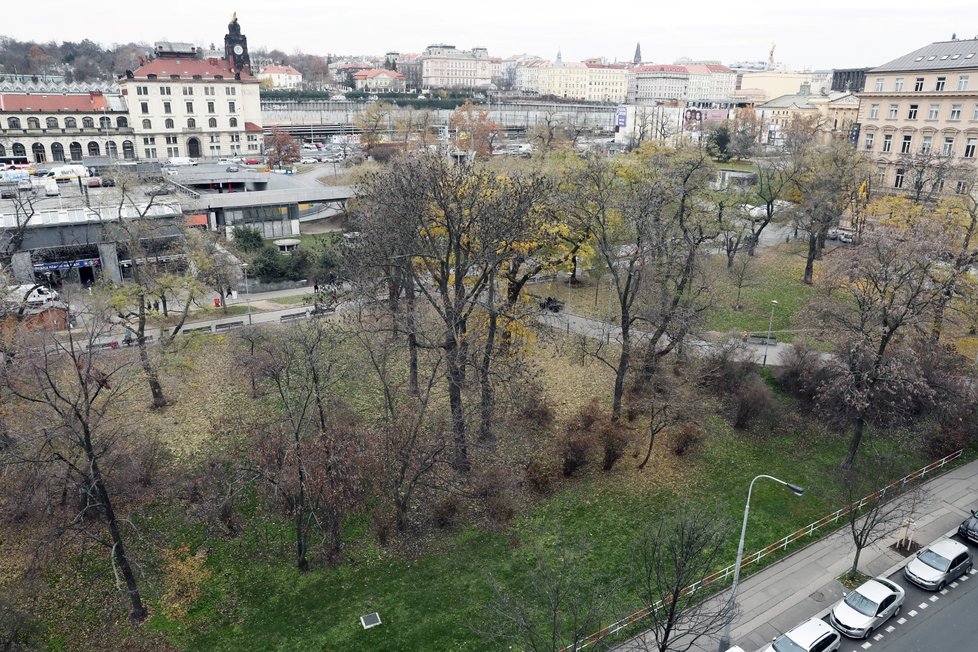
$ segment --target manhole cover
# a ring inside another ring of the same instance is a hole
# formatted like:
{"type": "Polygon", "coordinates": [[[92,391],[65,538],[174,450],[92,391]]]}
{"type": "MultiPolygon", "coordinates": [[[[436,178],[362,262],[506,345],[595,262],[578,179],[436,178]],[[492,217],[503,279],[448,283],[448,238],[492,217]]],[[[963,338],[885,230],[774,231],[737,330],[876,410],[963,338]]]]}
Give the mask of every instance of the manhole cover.
{"type": "Polygon", "coordinates": [[[817,591],[813,593],[808,596],[813,599],[817,602],[823,602],[826,598],[822,591],[817,591]]]}

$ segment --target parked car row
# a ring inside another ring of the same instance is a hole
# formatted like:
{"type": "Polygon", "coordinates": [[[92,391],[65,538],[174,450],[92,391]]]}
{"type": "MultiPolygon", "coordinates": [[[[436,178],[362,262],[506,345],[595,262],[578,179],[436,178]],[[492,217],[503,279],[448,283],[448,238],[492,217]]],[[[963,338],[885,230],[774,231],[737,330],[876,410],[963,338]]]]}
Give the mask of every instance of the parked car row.
{"type": "MultiPolygon", "coordinates": [[[[854,590],[843,594],[843,599],[832,608],[827,619],[811,618],[775,638],[762,652],[832,652],[840,649],[844,636],[851,639],[868,639],[890,619],[899,616],[906,598],[906,591],[887,577],[877,577],[867,581],[854,590]]],[[[967,546],[958,541],[944,538],[920,550],[903,569],[903,576],[907,581],[924,590],[939,592],[959,578],[971,572],[974,564],[971,552],[967,546]]],[[[978,545],[978,511],[973,510],[972,515],[958,526],[958,537],[978,545]]],[[[732,647],[727,652],[745,652],[741,647],[732,647]]]]}

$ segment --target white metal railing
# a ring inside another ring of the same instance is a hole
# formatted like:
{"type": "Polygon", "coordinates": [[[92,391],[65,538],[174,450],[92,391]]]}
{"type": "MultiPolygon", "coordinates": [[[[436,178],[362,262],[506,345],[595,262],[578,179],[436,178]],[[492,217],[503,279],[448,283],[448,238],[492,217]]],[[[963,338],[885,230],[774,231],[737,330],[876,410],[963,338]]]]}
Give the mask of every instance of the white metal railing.
{"type": "MultiPolygon", "coordinates": [[[[810,536],[820,529],[836,522],[849,513],[850,509],[860,510],[869,502],[886,495],[887,491],[897,487],[904,487],[909,483],[923,478],[929,473],[942,469],[948,464],[964,455],[962,448],[955,452],[905,476],[861,499],[857,504],[840,509],[795,531],[764,548],[744,557],[741,563],[741,568],[757,563],[770,554],[787,549],[788,545],[804,537],[810,536]]],[[[662,601],[647,606],[587,636],[579,642],[563,648],[563,652],[573,652],[584,649],[639,622],[653,611],[661,608],[665,605],[662,601]]],[[[732,564],[684,588],[682,594],[690,594],[726,581],[732,578],[735,564],[732,564]]]]}

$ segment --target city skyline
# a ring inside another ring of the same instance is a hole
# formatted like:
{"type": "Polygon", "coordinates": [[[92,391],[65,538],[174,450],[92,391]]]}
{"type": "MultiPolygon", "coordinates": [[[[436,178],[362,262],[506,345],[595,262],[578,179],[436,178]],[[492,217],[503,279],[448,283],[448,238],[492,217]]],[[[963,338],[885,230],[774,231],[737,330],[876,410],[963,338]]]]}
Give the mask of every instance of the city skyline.
{"type": "Polygon", "coordinates": [[[188,23],[186,11],[163,13],[147,18],[146,13],[118,0],[107,0],[99,11],[112,20],[80,20],[70,11],[37,12],[23,4],[5,8],[5,37],[42,42],[90,39],[105,45],[132,41],[152,43],[167,40],[219,45],[232,12],[236,12],[253,50],[264,47],[290,53],[300,50],[309,54],[380,55],[387,51],[418,52],[431,43],[450,43],[462,49],[486,46],[492,56],[504,57],[525,52],[553,59],[559,49],[567,62],[600,56],[619,61],[631,61],[637,41],[647,62],[668,63],[680,57],[734,62],[767,60],[773,43],[775,60],[797,70],[878,66],[912,49],[940,40],[975,38],[962,30],[978,28],[954,21],[970,11],[970,4],[960,0],[940,0],[921,13],[919,3],[897,0],[875,7],[830,0],[809,8],[766,0],[755,0],[748,10],[734,10],[729,3],[705,1],[692,12],[683,6],[653,6],[633,0],[621,0],[605,15],[592,9],[581,11],[562,3],[518,3],[513,0],[498,0],[491,12],[468,7],[461,13],[456,4],[445,0],[431,0],[379,10],[375,5],[339,0],[329,12],[310,0],[286,0],[273,4],[251,0],[215,5],[194,5],[194,20],[188,23]],[[366,29],[350,29],[351,23],[366,29]]]}

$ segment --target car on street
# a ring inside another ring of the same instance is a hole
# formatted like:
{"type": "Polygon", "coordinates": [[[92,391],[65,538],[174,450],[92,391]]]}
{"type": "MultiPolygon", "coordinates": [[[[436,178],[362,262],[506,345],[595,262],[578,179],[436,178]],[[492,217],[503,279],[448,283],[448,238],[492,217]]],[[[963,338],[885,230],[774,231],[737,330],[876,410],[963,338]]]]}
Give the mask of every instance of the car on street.
{"type": "Polygon", "coordinates": [[[230,166],[226,167],[225,171],[229,173],[234,173],[239,172],[240,168],[238,166],[234,165],[228,165],[230,166]]]}
{"type": "Polygon", "coordinates": [[[102,185],[102,181],[101,177],[94,176],[96,177],[90,177],[84,180],[85,185],[90,188],[101,187],[102,185]]]}
{"type": "Polygon", "coordinates": [[[823,620],[816,618],[811,618],[773,640],[772,644],[764,649],[764,652],[833,652],[840,649],[842,639],[839,633],[823,620]]]}
{"type": "Polygon", "coordinates": [[[844,635],[857,639],[866,639],[891,617],[899,614],[905,599],[905,592],[900,586],[885,578],[879,577],[866,582],[844,597],[830,612],[830,623],[844,635]]]}
{"type": "Polygon", "coordinates": [[[838,234],[838,240],[843,243],[848,244],[852,244],[854,241],[854,236],[851,232],[841,231],[838,234]]]}
{"type": "Polygon", "coordinates": [[[0,199],[14,199],[17,195],[17,190],[16,186],[11,185],[0,188],[0,199]]]}
{"type": "Polygon", "coordinates": [[[971,515],[961,523],[958,529],[958,534],[961,538],[974,543],[978,543],[978,511],[972,509],[971,515]]]}
{"type": "Polygon", "coordinates": [[[926,590],[940,591],[949,583],[971,570],[973,564],[969,550],[964,544],[948,539],[943,539],[920,551],[915,558],[908,563],[904,570],[904,574],[907,580],[926,590]]]}
{"type": "Polygon", "coordinates": [[[319,162],[316,158],[308,157],[303,157],[300,161],[301,164],[314,164],[318,162],[319,162]]]}
{"type": "Polygon", "coordinates": [[[247,165],[257,165],[261,164],[261,159],[259,158],[251,157],[249,158],[245,158],[243,159],[243,163],[247,165]]]}

